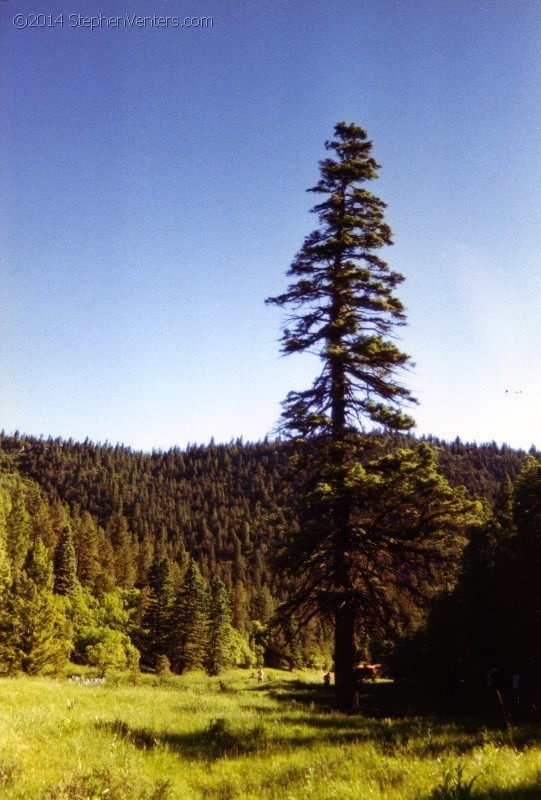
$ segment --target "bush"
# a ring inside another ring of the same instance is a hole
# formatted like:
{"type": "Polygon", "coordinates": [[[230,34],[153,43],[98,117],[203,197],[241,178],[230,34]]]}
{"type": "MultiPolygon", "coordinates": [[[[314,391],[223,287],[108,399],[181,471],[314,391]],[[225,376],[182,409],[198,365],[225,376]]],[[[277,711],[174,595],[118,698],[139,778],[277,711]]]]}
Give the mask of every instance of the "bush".
{"type": "Polygon", "coordinates": [[[139,653],[131,643],[128,637],[118,631],[109,629],[101,629],[98,642],[87,647],[86,653],[88,663],[98,668],[100,676],[104,676],[108,669],[125,669],[129,667],[134,670],[137,666],[139,661],[139,653]]]}

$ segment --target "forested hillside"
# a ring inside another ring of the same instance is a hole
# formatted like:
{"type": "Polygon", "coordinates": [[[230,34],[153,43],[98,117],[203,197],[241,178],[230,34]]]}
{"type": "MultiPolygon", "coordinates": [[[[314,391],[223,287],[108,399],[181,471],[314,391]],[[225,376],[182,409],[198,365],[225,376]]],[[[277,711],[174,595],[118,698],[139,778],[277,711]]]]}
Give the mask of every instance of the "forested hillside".
{"type": "MultiPolygon", "coordinates": [[[[11,467],[25,477],[32,478],[43,488],[49,501],[65,503],[76,518],[86,511],[102,526],[109,530],[123,518],[139,543],[150,537],[153,548],[166,542],[174,547],[181,543],[203,563],[232,563],[239,544],[245,555],[257,550],[264,555],[285,521],[285,517],[292,504],[288,493],[286,472],[290,445],[283,442],[244,443],[240,440],[227,444],[193,445],[184,450],[176,448],[147,454],[119,445],[85,443],[20,436],[6,436],[3,432],[0,436],[0,452],[9,457],[11,467]]],[[[464,485],[472,494],[493,501],[500,483],[507,474],[514,479],[526,454],[503,445],[462,443],[459,439],[450,444],[430,436],[427,441],[438,450],[441,471],[453,485],[464,485]]],[[[413,437],[397,437],[396,442],[415,442],[413,437]]]]}
{"type": "Polygon", "coordinates": [[[291,514],[285,477],[288,454],[286,446],[272,443],[193,446],[184,451],[177,449],[149,454],[134,452],[126,447],[2,436],[0,443],[1,451],[8,455],[11,468],[40,485],[50,503],[65,505],[74,519],[103,528],[118,558],[120,550],[133,565],[129,575],[113,574],[115,582],[127,586],[144,586],[155,552],[175,558],[185,548],[197,562],[205,578],[217,572],[229,588],[238,581],[246,581],[252,587],[273,582],[268,563],[272,547],[291,514]]]}
{"type": "MultiPolygon", "coordinates": [[[[233,636],[235,646],[217,660],[256,664],[266,650],[268,659],[278,659],[276,646],[265,627],[286,591],[272,568],[273,557],[285,533],[297,525],[295,503],[288,487],[288,459],[292,444],[280,442],[213,444],[146,454],[118,445],[84,443],[2,434],[0,438],[1,516],[5,552],[1,553],[4,593],[1,663],[36,672],[40,663],[53,663],[66,656],[92,663],[115,661],[126,664],[133,656],[134,643],[148,666],[156,666],[156,655],[165,653],[178,672],[191,665],[185,661],[186,626],[209,630],[212,603],[223,606],[223,625],[233,636]],[[34,612],[28,604],[38,604],[43,620],[35,623],[37,642],[40,625],[52,633],[40,656],[21,632],[34,612]],[[207,617],[188,620],[188,610],[200,603],[207,617]],[[171,618],[180,619],[184,613],[184,632],[171,631],[171,618]],[[25,592],[28,603],[20,608],[25,592]],[[19,632],[14,628],[19,613],[19,632]]],[[[504,446],[446,443],[433,439],[429,441],[439,452],[441,470],[454,485],[464,484],[471,493],[492,503],[506,474],[514,481],[527,454],[504,446]]],[[[296,645],[288,650],[290,663],[304,659],[322,664],[331,657],[330,637],[323,624],[314,622],[296,645]]],[[[412,437],[396,437],[381,441],[382,450],[390,450],[398,443],[416,443],[412,437]]],[[[196,651],[194,665],[201,665],[205,654],[196,651]]]]}

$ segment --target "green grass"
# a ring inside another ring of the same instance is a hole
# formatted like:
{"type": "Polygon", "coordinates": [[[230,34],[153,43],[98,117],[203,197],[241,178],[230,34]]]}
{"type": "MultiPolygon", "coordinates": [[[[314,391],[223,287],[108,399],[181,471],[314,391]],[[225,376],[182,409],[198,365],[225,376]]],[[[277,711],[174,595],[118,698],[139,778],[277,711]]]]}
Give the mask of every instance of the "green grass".
{"type": "MultiPolygon", "coordinates": [[[[265,686],[258,686],[252,673],[237,671],[212,679],[199,674],[176,678],[161,686],[150,676],[144,676],[139,685],[131,685],[126,677],[97,687],[50,679],[0,679],[0,797],[10,800],[146,800],[272,800],[466,800],[541,800],[541,736],[532,728],[522,727],[514,729],[514,750],[504,729],[483,729],[480,725],[444,723],[430,717],[406,718],[349,717],[330,711],[330,692],[322,686],[320,674],[299,673],[287,674],[268,671],[265,686]]],[[[367,709],[385,697],[385,685],[371,687],[367,709]]]]}

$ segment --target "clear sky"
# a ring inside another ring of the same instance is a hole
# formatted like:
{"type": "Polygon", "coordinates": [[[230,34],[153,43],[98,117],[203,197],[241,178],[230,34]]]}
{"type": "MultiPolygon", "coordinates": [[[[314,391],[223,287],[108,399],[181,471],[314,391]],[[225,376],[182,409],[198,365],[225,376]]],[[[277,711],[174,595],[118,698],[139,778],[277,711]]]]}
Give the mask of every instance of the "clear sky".
{"type": "Polygon", "coordinates": [[[417,364],[405,381],[418,397],[417,431],[452,439],[505,442],[518,448],[541,444],[541,4],[536,0],[103,0],[6,0],[0,3],[0,271],[0,429],[125,444],[147,450],[198,442],[260,439],[273,430],[286,392],[309,386],[315,365],[308,357],[279,357],[281,311],[264,306],[264,299],[285,289],[287,268],[317,218],[308,213],[315,197],[304,192],[318,180],[318,164],[337,121],[357,122],[367,130],[382,168],[372,190],[388,204],[387,216],[396,244],[385,253],[389,264],[407,277],[398,294],[408,307],[408,327],[400,332],[401,344],[417,364]],[[212,17],[212,26],[180,28],[159,18],[212,17]]]}

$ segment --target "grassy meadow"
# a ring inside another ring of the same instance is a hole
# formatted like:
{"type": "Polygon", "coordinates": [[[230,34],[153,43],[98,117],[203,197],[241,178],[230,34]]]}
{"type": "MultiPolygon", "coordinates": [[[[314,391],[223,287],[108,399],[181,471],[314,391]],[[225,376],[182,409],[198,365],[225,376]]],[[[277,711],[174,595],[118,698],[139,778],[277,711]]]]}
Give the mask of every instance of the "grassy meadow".
{"type": "Polygon", "coordinates": [[[150,675],[133,682],[126,676],[111,678],[103,685],[85,685],[64,679],[28,678],[0,679],[0,797],[10,800],[189,800],[193,799],[288,800],[459,800],[470,797],[486,800],[539,800],[541,796],[541,733],[530,727],[514,727],[511,740],[505,727],[483,728],[480,724],[443,722],[431,717],[384,717],[385,683],[368,688],[365,716],[349,717],[330,711],[331,691],[322,686],[321,673],[281,673],[268,670],[264,685],[258,686],[253,672],[237,671],[215,678],[194,674],[160,683],[150,675]]]}

